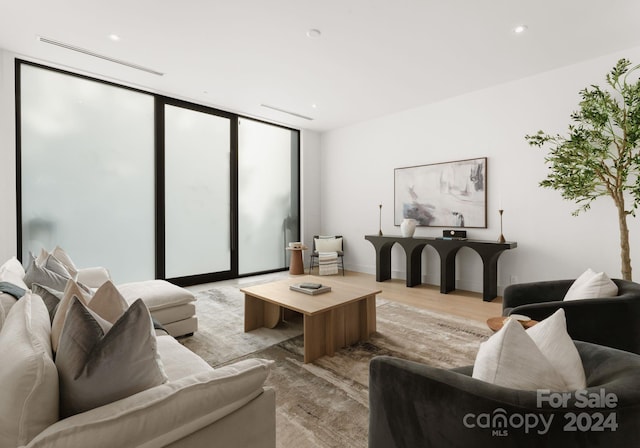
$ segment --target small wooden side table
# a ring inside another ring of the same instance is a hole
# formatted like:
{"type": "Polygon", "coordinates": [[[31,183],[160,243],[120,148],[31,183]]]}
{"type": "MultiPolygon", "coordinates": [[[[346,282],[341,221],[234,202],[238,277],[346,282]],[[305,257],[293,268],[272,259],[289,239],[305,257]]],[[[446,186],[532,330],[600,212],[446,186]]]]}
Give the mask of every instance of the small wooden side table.
{"type": "Polygon", "coordinates": [[[304,274],[304,265],[303,260],[302,251],[307,249],[306,245],[294,248],[292,247],[288,247],[285,249],[291,251],[290,264],[290,275],[300,275],[304,274]]]}
{"type": "MultiPolygon", "coordinates": [[[[487,324],[490,329],[495,332],[499,331],[503,326],[505,322],[508,317],[504,316],[499,316],[497,317],[492,317],[487,320],[487,324]]],[[[526,321],[517,321],[526,329],[527,329],[533,326],[539,322],[535,320],[528,320],[526,321]]]]}

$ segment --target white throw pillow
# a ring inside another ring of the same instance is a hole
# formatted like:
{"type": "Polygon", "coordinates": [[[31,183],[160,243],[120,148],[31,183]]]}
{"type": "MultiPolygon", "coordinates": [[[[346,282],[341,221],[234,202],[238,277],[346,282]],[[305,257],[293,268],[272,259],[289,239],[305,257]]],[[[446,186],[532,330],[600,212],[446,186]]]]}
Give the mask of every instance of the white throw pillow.
{"type": "Polygon", "coordinates": [[[315,239],[315,247],[317,252],[335,252],[342,251],[342,238],[337,238],[333,237],[329,238],[325,238],[321,237],[315,239]]]}
{"type": "Polygon", "coordinates": [[[576,279],[567,292],[564,298],[564,301],[594,298],[613,297],[617,296],[618,292],[617,285],[608,277],[606,273],[602,272],[597,273],[590,269],[588,269],[576,279]]]}
{"type": "Polygon", "coordinates": [[[57,352],[59,342],[65,319],[73,297],[77,297],[82,303],[86,305],[89,299],[88,295],[72,280],[69,280],[65,288],[63,296],[59,303],[52,322],[51,325],[51,341],[53,352],[57,352]]]}
{"type": "Polygon", "coordinates": [[[45,305],[40,297],[27,292],[11,309],[0,332],[0,384],[2,384],[2,397],[0,401],[0,447],[13,447],[25,445],[33,438],[58,420],[59,395],[58,376],[52,357],[49,338],[50,326],[49,314],[45,305]]]}
{"type": "Polygon", "coordinates": [[[129,305],[125,300],[116,287],[111,281],[106,281],[103,285],[99,287],[92,297],[88,301],[87,307],[99,315],[99,316],[112,324],[114,324],[127,309],[129,305]]]}
{"type": "Polygon", "coordinates": [[[586,379],[581,359],[576,347],[570,336],[568,335],[566,327],[566,319],[564,309],[560,308],[553,314],[530,328],[526,332],[555,369],[562,377],[569,390],[576,390],[586,388],[586,379]]]}
{"type": "Polygon", "coordinates": [[[14,255],[0,267],[0,281],[3,281],[11,283],[23,289],[28,289],[24,281],[25,271],[22,265],[14,255]]]}
{"type": "Polygon", "coordinates": [[[54,352],[57,352],[60,338],[69,308],[72,302],[73,296],[78,297],[81,303],[87,307],[96,321],[105,333],[112,326],[127,309],[128,305],[111,281],[106,282],[91,296],[84,291],[75,281],[69,280],[63,296],[59,304],[53,320],[51,333],[52,345],[54,352]]]}
{"type": "Polygon", "coordinates": [[[68,255],[63,249],[58,246],[56,246],[51,254],[63,264],[74,279],[76,279],[78,272],[77,268],[71,259],[68,255]]]}
{"type": "Polygon", "coordinates": [[[556,391],[565,391],[569,389],[562,377],[553,366],[526,332],[520,323],[512,319],[507,319],[502,329],[481,344],[476,359],[471,377],[497,385],[510,388],[524,390],[550,389],[556,391]]]}

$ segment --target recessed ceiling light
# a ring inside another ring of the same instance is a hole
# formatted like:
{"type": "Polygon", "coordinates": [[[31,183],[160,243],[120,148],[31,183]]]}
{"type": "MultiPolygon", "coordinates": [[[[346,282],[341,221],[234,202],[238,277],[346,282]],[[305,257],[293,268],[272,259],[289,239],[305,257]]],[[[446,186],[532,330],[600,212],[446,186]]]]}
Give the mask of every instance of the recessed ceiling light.
{"type": "Polygon", "coordinates": [[[316,107],[317,109],[317,104],[314,103],[310,106],[315,109],[316,107]]]}
{"type": "Polygon", "coordinates": [[[118,41],[120,40],[120,36],[116,34],[110,34],[109,37],[110,40],[114,41],[118,41]]]}
{"type": "Polygon", "coordinates": [[[521,34],[525,32],[528,28],[526,25],[519,25],[513,28],[513,32],[517,34],[521,34]]]}
{"type": "Polygon", "coordinates": [[[306,32],[307,37],[312,38],[319,38],[321,35],[322,34],[320,30],[316,29],[311,29],[306,32]]]}

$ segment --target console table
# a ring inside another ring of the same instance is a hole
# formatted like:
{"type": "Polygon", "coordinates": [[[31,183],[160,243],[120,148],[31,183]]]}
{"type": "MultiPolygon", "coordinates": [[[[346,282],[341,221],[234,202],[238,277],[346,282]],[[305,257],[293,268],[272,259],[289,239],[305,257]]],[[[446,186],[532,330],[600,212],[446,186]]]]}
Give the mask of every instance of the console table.
{"type": "Polygon", "coordinates": [[[438,253],[440,257],[441,273],[440,292],[445,294],[455,290],[455,258],[460,248],[468,247],[476,251],[481,257],[483,264],[483,301],[492,301],[497,295],[497,261],[503,251],[516,248],[517,242],[510,242],[500,243],[492,241],[443,239],[431,237],[412,237],[365,235],[365,239],[372,243],[376,252],[376,281],[382,282],[391,278],[391,248],[396,243],[403,247],[406,257],[406,284],[408,288],[421,284],[422,266],[422,251],[426,245],[432,246],[438,253]]]}

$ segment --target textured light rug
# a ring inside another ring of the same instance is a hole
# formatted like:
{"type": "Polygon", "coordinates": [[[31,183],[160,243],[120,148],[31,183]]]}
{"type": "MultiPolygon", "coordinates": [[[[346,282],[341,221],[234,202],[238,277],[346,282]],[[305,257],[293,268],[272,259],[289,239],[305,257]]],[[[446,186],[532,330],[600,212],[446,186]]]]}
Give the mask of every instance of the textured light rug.
{"type": "Polygon", "coordinates": [[[181,339],[182,343],[201,356],[214,367],[232,362],[240,358],[257,357],[276,361],[266,384],[276,389],[276,402],[277,445],[282,448],[327,447],[366,447],[368,430],[368,363],[371,358],[378,355],[390,355],[447,368],[473,364],[479,345],[492,334],[484,324],[416,308],[378,298],[377,315],[377,331],[369,340],[341,350],[332,357],[323,357],[309,364],[302,363],[303,344],[301,319],[292,319],[273,330],[261,329],[243,333],[243,294],[234,286],[223,286],[198,294],[197,308],[200,329],[194,336],[181,339]]]}

